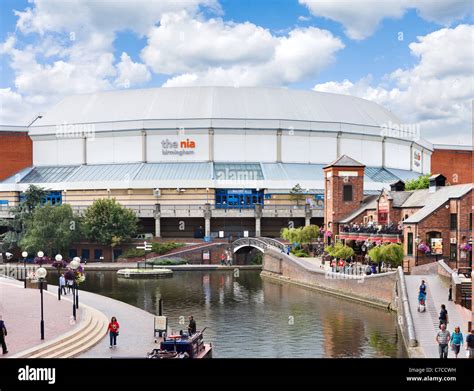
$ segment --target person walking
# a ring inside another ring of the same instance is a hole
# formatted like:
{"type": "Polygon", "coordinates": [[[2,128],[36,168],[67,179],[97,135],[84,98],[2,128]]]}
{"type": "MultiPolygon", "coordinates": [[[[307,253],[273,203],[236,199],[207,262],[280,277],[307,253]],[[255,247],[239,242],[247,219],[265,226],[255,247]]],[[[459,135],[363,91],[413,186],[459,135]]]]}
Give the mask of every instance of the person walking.
{"type": "Polygon", "coordinates": [[[66,294],[66,280],[64,274],[61,274],[60,278],[59,279],[60,290],[61,294],[67,295],[66,294]]]}
{"type": "Polygon", "coordinates": [[[463,340],[463,335],[460,330],[460,327],[455,327],[455,328],[451,335],[450,341],[451,347],[454,353],[456,359],[457,358],[460,351],[460,349],[464,341],[463,340]]]}
{"type": "Polygon", "coordinates": [[[6,343],[5,338],[7,335],[7,330],[5,324],[6,323],[2,320],[2,316],[0,314],[0,343],[2,347],[2,353],[7,355],[8,351],[6,343]]]}
{"type": "Polygon", "coordinates": [[[450,335],[449,331],[446,330],[446,324],[442,323],[444,324],[441,324],[440,329],[437,334],[436,337],[436,341],[438,344],[439,353],[439,357],[442,359],[446,359],[448,356],[448,345],[450,341],[450,335]]]}
{"type": "Polygon", "coordinates": [[[448,322],[449,324],[448,315],[448,311],[446,310],[446,306],[443,304],[442,303],[439,317],[439,326],[441,329],[441,325],[444,324],[447,328],[448,322]]]}
{"type": "Polygon", "coordinates": [[[66,281],[67,291],[68,293],[72,293],[71,292],[73,288],[74,283],[73,279],[69,279],[66,281]]]}
{"type": "Polygon", "coordinates": [[[225,261],[226,257],[224,253],[222,253],[220,258],[221,260],[221,265],[223,266],[225,265],[225,261]]]}
{"type": "Polygon", "coordinates": [[[116,343],[117,337],[119,334],[119,330],[120,326],[118,322],[117,321],[116,317],[112,317],[110,322],[108,326],[109,335],[110,337],[110,348],[116,347],[116,343]]]}
{"type": "Polygon", "coordinates": [[[466,349],[468,353],[468,357],[472,359],[474,359],[474,326],[471,330],[470,334],[466,337],[466,349]]]}

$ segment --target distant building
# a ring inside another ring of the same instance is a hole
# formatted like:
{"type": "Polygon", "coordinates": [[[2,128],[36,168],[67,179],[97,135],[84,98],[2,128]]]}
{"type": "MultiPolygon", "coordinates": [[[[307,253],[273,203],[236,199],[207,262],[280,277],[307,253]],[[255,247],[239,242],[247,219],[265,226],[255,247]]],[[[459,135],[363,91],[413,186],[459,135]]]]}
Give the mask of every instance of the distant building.
{"type": "Polygon", "coordinates": [[[447,179],[447,183],[452,185],[457,184],[473,183],[474,181],[473,177],[474,159],[472,146],[459,146],[439,144],[434,144],[434,150],[431,157],[431,172],[443,174],[447,179]]]}

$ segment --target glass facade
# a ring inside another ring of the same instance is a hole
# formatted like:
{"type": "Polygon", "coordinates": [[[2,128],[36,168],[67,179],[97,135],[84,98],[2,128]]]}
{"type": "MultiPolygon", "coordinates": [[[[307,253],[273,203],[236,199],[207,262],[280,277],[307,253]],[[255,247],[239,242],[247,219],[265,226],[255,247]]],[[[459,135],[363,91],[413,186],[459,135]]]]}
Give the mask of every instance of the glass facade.
{"type": "Polygon", "coordinates": [[[216,189],[215,198],[215,202],[216,208],[224,209],[232,209],[253,208],[257,204],[263,205],[263,201],[264,197],[263,190],[249,189],[216,189]]]}

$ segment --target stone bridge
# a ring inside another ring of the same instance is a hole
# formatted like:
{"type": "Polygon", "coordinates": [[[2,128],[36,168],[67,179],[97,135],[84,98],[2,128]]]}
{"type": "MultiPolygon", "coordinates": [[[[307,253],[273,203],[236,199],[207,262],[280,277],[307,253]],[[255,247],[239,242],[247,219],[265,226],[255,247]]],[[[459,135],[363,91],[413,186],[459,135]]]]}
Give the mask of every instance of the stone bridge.
{"type": "Polygon", "coordinates": [[[232,243],[232,252],[235,253],[240,249],[244,247],[252,247],[257,249],[264,253],[269,249],[277,250],[281,252],[286,250],[287,245],[277,240],[272,238],[260,237],[250,237],[248,238],[242,238],[238,239],[232,243]]]}

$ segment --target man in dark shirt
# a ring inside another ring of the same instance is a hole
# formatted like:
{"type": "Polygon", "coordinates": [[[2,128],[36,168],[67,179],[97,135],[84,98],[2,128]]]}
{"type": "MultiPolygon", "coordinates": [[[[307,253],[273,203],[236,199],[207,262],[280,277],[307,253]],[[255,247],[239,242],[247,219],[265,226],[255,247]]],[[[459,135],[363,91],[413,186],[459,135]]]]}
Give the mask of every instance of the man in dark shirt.
{"type": "Polygon", "coordinates": [[[196,323],[194,319],[193,320],[193,316],[189,316],[189,319],[188,332],[190,336],[196,333],[196,323]]]}
{"type": "Polygon", "coordinates": [[[440,328],[443,323],[446,327],[448,323],[448,310],[447,312],[446,307],[443,303],[441,306],[441,310],[439,316],[439,327],[440,325],[440,328]]]}
{"type": "Polygon", "coordinates": [[[471,332],[466,338],[466,347],[469,352],[469,358],[474,359],[474,327],[473,329],[472,327],[471,332]]]}
{"type": "Polygon", "coordinates": [[[0,317],[0,343],[2,347],[2,350],[3,354],[7,354],[8,352],[5,340],[5,336],[7,336],[7,330],[4,321],[3,322],[1,315],[0,317]]]}

